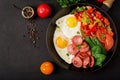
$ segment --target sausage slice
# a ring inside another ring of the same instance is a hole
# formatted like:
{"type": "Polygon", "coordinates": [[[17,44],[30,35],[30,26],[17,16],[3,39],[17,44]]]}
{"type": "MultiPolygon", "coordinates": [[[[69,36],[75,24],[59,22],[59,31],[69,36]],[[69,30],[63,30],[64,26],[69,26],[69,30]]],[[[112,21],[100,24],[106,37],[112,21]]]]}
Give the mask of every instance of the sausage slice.
{"type": "Polygon", "coordinates": [[[83,65],[82,60],[82,59],[77,56],[73,58],[72,62],[74,66],[78,68],[82,67],[82,63],[83,65]]]}

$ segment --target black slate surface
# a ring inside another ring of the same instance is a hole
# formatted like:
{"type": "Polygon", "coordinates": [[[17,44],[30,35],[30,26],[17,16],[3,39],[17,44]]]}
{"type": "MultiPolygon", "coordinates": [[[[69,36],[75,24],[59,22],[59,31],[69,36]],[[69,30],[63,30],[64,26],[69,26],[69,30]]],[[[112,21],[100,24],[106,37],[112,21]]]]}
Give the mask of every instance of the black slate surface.
{"type": "MultiPolygon", "coordinates": [[[[46,31],[49,23],[52,18],[60,9],[60,7],[56,1],[57,0],[0,0],[0,80],[109,80],[120,80],[120,74],[119,76],[120,70],[120,62],[119,64],[120,58],[120,47],[118,42],[118,47],[116,52],[114,56],[110,62],[105,67],[100,70],[96,72],[90,73],[77,73],[66,70],[58,66],[52,58],[49,53],[47,49],[46,42],[46,31]],[[21,8],[27,5],[30,5],[36,8],[40,3],[49,3],[52,7],[53,11],[51,16],[50,17],[46,19],[42,19],[38,18],[38,17],[34,19],[37,25],[37,29],[39,29],[40,33],[39,37],[41,38],[37,44],[39,45],[39,48],[34,48],[29,40],[29,38],[23,37],[24,33],[25,35],[27,31],[26,27],[28,22],[22,18],[21,13],[21,11],[13,7],[13,4],[15,4],[21,8]],[[46,76],[44,75],[39,71],[39,67],[42,62],[47,60],[52,61],[55,65],[55,70],[53,74],[49,76],[46,76]]],[[[112,7],[108,12],[111,17],[115,23],[118,31],[118,37],[120,37],[120,30],[119,32],[120,26],[120,13],[119,6],[120,0],[116,0],[112,7]]],[[[99,6],[98,2],[97,5],[95,1],[95,0],[87,0],[88,2],[99,6]]]]}

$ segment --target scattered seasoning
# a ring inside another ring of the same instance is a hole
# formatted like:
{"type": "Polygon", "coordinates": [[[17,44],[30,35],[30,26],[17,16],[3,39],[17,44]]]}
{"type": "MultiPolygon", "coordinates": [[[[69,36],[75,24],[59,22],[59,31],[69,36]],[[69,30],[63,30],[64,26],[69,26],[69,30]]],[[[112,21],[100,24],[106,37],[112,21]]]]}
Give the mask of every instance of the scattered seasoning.
{"type": "Polygon", "coordinates": [[[36,25],[34,21],[29,21],[27,25],[28,34],[29,36],[27,37],[29,37],[31,41],[35,48],[36,46],[36,41],[39,40],[39,36],[38,38],[39,34],[39,33],[37,29],[36,30],[36,25]]]}
{"type": "MultiPolygon", "coordinates": [[[[34,14],[33,9],[33,8],[29,6],[27,6],[23,8],[21,8],[17,6],[14,4],[13,3],[13,7],[21,11],[22,13],[22,15],[27,21],[28,23],[26,29],[27,27],[27,34],[23,35],[23,37],[27,37],[28,35],[28,37],[32,43],[34,47],[35,47],[39,48],[36,43],[37,43],[37,42],[39,39],[39,33],[37,29],[37,25],[36,25],[35,21],[32,21],[34,20],[30,18],[33,18],[33,12],[34,14]],[[23,16],[23,12],[24,12],[24,16],[23,16]],[[29,18],[26,18],[27,17],[29,18]]],[[[43,32],[42,30],[41,32],[43,32]]]]}
{"type": "Polygon", "coordinates": [[[66,53],[67,56],[69,56],[69,53],[66,53]]]}
{"type": "Polygon", "coordinates": [[[76,48],[79,49],[81,48],[81,45],[76,45],[76,48]]]}
{"type": "Polygon", "coordinates": [[[13,3],[13,7],[19,10],[21,10],[23,9],[19,7],[14,4],[13,3]]]}

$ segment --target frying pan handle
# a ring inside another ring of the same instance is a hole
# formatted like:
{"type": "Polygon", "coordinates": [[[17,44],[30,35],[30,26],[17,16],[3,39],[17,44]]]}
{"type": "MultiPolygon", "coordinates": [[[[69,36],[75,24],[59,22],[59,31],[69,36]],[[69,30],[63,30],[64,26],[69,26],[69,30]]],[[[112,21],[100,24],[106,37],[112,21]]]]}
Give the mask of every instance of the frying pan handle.
{"type": "Polygon", "coordinates": [[[103,3],[103,4],[102,8],[106,11],[107,11],[111,8],[113,3],[114,3],[115,0],[105,0],[103,3]]]}

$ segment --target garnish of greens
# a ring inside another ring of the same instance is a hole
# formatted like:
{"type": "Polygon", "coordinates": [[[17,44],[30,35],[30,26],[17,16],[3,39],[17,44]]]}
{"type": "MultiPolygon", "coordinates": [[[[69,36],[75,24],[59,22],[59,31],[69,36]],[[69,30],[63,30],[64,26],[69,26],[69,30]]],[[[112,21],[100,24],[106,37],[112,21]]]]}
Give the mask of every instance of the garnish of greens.
{"type": "Polygon", "coordinates": [[[66,53],[67,56],[69,56],[69,53],[66,53]]]}
{"type": "Polygon", "coordinates": [[[94,38],[92,40],[88,37],[85,38],[85,41],[89,44],[91,49],[92,55],[94,57],[96,61],[95,60],[95,65],[96,65],[101,67],[103,63],[106,58],[106,51],[104,47],[103,46],[96,37],[95,35],[94,38]]]}
{"type": "Polygon", "coordinates": [[[87,10],[86,9],[86,7],[84,6],[80,7],[76,7],[78,8],[73,9],[71,13],[74,14],[79,12],[87,10]]]}
{"type": "Polygon", "coordinates": [[[57,1],[62,8],[65,8],[73,4],[78,4],[80,2],[87,1],[85,0],[57,0],[57,1]]]}
{"type": "Polygon", "coordinates": [[[81,45],[77,45],[76,48],[79,49],[81,48],[81,45]]]}
{"type": "Polygon", "coordinates": [[[78,32],[77,30],[77,34],[80,34],[79,30],[78,32]]]}

